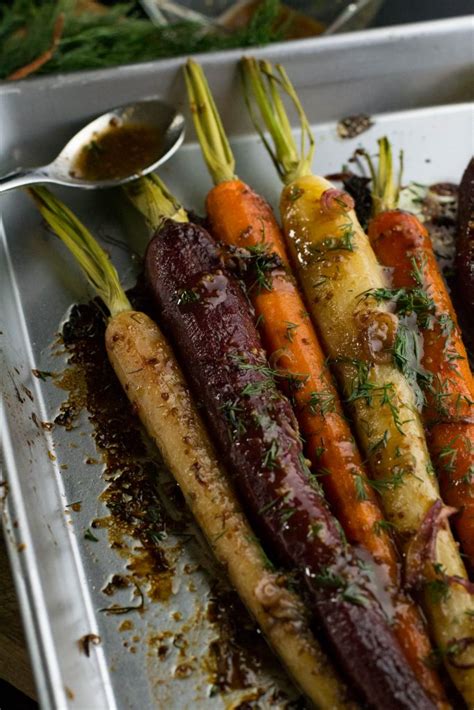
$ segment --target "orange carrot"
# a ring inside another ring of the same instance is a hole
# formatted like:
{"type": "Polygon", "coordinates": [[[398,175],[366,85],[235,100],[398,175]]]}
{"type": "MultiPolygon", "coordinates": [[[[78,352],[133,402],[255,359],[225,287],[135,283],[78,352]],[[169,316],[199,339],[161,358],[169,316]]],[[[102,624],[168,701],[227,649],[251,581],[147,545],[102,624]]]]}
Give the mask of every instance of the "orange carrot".
{"type": "Polygon", "coordinates": [[[423,289],[431,303],[431,311],[420,325],[423,341],[422,366],[430,376],[431,382],[425,388],[425,404],[422,411],[423,421],[428,430],[428,446],[439,478],[441,494],[447,504],[460,510],[452,519],[464,551],[474,569],[474,384],[454,309],[437,264],[428,232],[416,216],[396,210],[388,210],[371,219],[368,232],[369,238],[380,263],[391,268],[393,288],[423,289]]]}
{"type": "Polygon", "coordinates": [[[425,372],[424,376],[422,418],[428,434],[428,445],[439,480],[441,493],[445,502],[459,511],[452,519],[464,552],[468,557],[472,569],[474,569],[474,382],[455,312],[446,286],[437,264],[430,237],[425,227],[415,215],[391,208],[396,206],[398,199],[398,188],[393,185],[391,170],[391,150],[387,139],[380,139],[379,175],[371,165],[375,193],[374,206],[375,215],[369,224],[368,235],[379,262],[390,269],[395,303],[401,299],[403,289],[413,303],[419,302],[417,321],[422,338],[422,352],[420,363],[425,372]]]}
{"type": "Polygon", "coordinates": [[[303,437],[306,442],[305,451],[330,503],[350,542],[359,544],[371,553],[385,575],[385,583],[394,603],[394,631],[405,654],[421,683],[441,708],[444,704],[444,695],[437,674],[425,664],[430,652],[430,644],[416,606],[400,592],[400,584],[397,553],[383,519],[376,495],[368,482],[366,471],[348,425],[323,352],[290,269],[282,234],[269,204],[234,175],[234,160],[204,76],[197,64],[189,61],[186,70],[186,78],[197,132],[207,164],[216,185],[207,195],[206,208],[212,231],[224,243],[249,250],[254,257],[259,278],[250,279],[249,294],[255,309],[264,346],[274,367],[284,373],[303,437]],[[217,138],[221,141],[219,145],[209,143],[217,138]]]}
{"type": "Polygon", "coordinates": [[[65,19],[64,13],[59,13],[54,24],[51,44],[49,48],[28,64],[16,70],[7,77],[7,81],[19,80],[24,78],[37,71],[46,63],[52,59],[57,48],[60,42],[64,27],[65,19]]]}

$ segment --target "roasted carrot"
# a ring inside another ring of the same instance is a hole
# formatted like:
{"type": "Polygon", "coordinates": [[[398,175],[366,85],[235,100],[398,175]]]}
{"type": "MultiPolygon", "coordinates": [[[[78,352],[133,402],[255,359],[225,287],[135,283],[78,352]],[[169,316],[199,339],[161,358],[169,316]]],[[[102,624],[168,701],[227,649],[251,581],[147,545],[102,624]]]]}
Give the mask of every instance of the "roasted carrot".
{"type": "Polygon", "coordinates": [[[159,448],[166,464],[179,485],[191,510],[214,552],[243,601],[257,621],[270,644],[281,659],[296,682],[315,705],[323,710],[356,710],[357,704],[351,700],[350,693],[308,627],[301,600],[282,585],[280,577],[268,569],[268,562],[236,498],[225,470],[219,461],[170,346],[158,327],[146,314],[133,310],[120,284],[117,273],[103,250],[70,210],[44,188],[33,188],[32,194],[43,217],[71,251],[86,274],[87,279],[109,308],[110,316],[105,335],[108,357],[117,376],[149,435],[159,448]]]}
{"type": "Polygon", "coordinates": [[[474,706],[474,604],[465,568],[447,521],[451,509],[443,506],[427,447],[423,426],[415,407],[414,394],[395,357],[394,345],[399,335],[399,320],[386,303],[379,302],[374,294],[389,285],[354,211],[352,201],[329,181],[312,173],[313,140],[311,128],[292,84],[281,66],[272,67],[268,61],[243,60],[244,86],[254,122],[285,185],[281,195],[280,206],[286,243],[306,297],[307,304],[332,363],[351,414],[361,447],[370,467],[371,483],[379,492],[386,516],[395,529],[405,557],[404,570],[408,584],[422,590],[420,597],[433,638],[440,650],[447,670],[469,707],[474,706]],[[297,147],[282,96],[286,95],[296,109],[302,128],[301,149],[297,147]],[[264,128],[271,134],[271,144],[264,128]]]}
{"type": "Polygon", "coordinates": [[[195,61],[187,60],[185,75],[193,118],[206,163],[215,185],[206,197],[206,209],[211,229],[217,239],[234,247],[248,249],[250,258],[250,266],[245,280],[255,311],[260,332],[267,355],[274,366],[291,376],[290,383],[286,377],[282,382],[291,398],[305,443],[305,451],[314,471],[321,474],[320,481],[333,510],[350,542],[360,544],[370,552],[376,562],[385,566],[388,573],[387,586],[394,603],[395,613],[393,627],[406,656],[427,691],[440,701],[444,696],[436,672],[425,663],[432,649],[421,618],[413,602],[400,592],[398,556],[386,527],[375,492],[367,482],[367,474],[348,424],[344,417],[339,397],[305,305],[291,272],[283,236],[270,205],[234,175],[235,161],[203,71],[195,61]]]}
{"type": "MultiPolygon", "coordinates": [[[[407,362],[406,367],[415,370],[411,380],[421,389],[420,406],[424,423],[428,433],[428,444],[439,479],[442,497],[447,504],[459,509],[452,519],[464,552],[474,570],[474,382],[455,312],[445,283],[437,264],[430,237],[425,227],[416,216],[397,209],[399,186],[394,183],[391,167],[392,159],[390,143],[383,137],[379,142],[380,154],[377,172],[369,158],[373,181],[373,217],[369,223],[368,234],[372,246],[380,263],[390,268],[391,288],[380,292],[375,296],[390,303],[407,318],[415,316],[417,330],[421,335],[422,347],[417,362],[407,362]]],[[[414,337],[413,330],[407,332],[407,338],[414,337]]]]}

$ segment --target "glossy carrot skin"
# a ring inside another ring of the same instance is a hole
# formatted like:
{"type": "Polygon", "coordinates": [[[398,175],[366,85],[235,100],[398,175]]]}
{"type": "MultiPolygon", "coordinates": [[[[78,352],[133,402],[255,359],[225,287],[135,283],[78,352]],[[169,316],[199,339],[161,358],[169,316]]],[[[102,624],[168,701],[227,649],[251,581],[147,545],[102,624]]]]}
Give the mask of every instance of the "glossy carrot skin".
{"type": "Polygon", "coordinates": [[[315,472],[321,471],[320,482],[333,511],[340,522],[350,542],[360,544],[369,551],[377,562],[385,565],[389,579],[389,593],[398,599],[393,627],[406,656],[426,690],[442,704],[444,695],[437,673],[425,663],[431,651],[431,645],[419,613],[414,604],[400,594],[398,556],[390,537],[383,528],[383,517],[373,490],[365,484],[366,472],[348,424],[344,417],[338,394],[326,365],[326,360],[289,266],[283,237],[270,205],[239,179],[219,183],[209,192],[206,201],[206,210],[213,234],[222,242],[237,247],[254,247],[263,244],[281,260],[282,268],[276,268],[268,274],[269,288],[252,285],[252,273],[247,281],[248,292],[255,309],[259,329],[267,354],[274,365],[299,377],[298,386],[292,387],[290,393],[300,428],[305,441],[305,451],[315,472]]]}
{"type": "Polygon", "coordinates": [[[323,496],[311,483],[302,461],[302,448],[293,414],[289,403],[265,372],[267,362],[244,295],[237,281],[225,268],[221,250],[205,230],[195,225],[167,221],[150,242],[145,259],[145,274],[152,294],[194,388],[201,400],[212,432],[222,454],[227,460],[237,489],[255,526],[266,545],[287,568],[301,572],[314,603],[313,608],[342,666],[372,708],[391,708],[434,707],[416,680],[401,651],[356,559],[343,541],[337,523],[327,508],[323,496]],[[364,596],[355,601],[356,589],[364,596]]]}
{"type": "Polygon", "coordinates": [[[474,569],[474,383],[454,309],[443,279],[438,267],[428,232],[416,216],[397,210],[382,212],[371,221],[368,232],[369,238],[379,261],[384,266],[390,267],[393,287],[414,287],[418,284],[414,272],[414,262],[423,276],[423,287],[434,304],[434,318],[430,320],[428,327],[422,327],[423,347],[422,366],[432,375],[432,384],[425,390],[426,403],[422,412],[423,421],[428,431],[428,443],[435,467],[439,476],[441,493],[446,503],[460,510],[452,519],[464,551],[474,569]]]}

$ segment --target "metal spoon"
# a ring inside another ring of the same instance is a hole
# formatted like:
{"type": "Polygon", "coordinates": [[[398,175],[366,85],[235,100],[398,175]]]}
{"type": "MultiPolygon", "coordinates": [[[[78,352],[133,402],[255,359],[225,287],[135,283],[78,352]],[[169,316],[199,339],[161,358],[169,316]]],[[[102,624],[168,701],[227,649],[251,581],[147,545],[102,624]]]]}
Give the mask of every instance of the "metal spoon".
{"type": "Polygon", "coordinates": [[[33,168],[20,168],[0,178],[0,193],[16,188],[38,183],[50,183],[87,189],[95,189],[108,188],[126,183],[151,172],[170,158],[180,146],[184,138],[185,122],[183,115],[167,104],[159,100],[152,99],[116,108],[97,118],[80,130],[66,145],[54,161],[45,166],[33,168]],[[156,129],[161,138],[155,155],[151,155],[147,165],[143,166],[139,172],[119,179],[89,180],[71,174],[72,168],[82,148],[113,125],[131,125],[144,124],[156,129]]]}

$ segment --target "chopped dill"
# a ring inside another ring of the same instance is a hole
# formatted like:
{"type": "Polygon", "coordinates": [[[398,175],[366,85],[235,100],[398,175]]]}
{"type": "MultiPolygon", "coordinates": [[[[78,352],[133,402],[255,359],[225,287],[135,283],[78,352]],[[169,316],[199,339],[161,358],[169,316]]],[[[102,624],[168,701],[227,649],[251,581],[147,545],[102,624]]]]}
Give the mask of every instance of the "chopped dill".
{"type": "Polygon", "coordinates": [[[334,518],[334,521],[341,537],[342,545],[347,546],[348,544],[348,540],[344,529],[341,524],[337,518],[334,518]]]}
{"type": "Polygon", "coordinates": [[[369,600],[358,586],[354,583],[349,583],[343,591],[342,596],[343,600],[347,601],[353,604],[360,606],[369,606],[369,600]]]}
{"type": "Polygon", "coordinates": [[[356,368],[356,374],[352,384],[352,389],[349,395],[346,399],[346,403],[353,403],[359,400],[364,400],[368,406],[373,406],[377,404],[381,406],[387,406],[391,413],[395,425],[398,431],[403,434],[402,426],[404,422],[400,420],[399,409],[394,402],[396,396],[394,384],[390,382],[380,385],[369,382],[369,378],[370,367],[368,363],[361,360],[345,359],[343,360],[339,359],[338,362],[348,362],[356,368]]]}
{"type": "Polygon", "coordinates": [[[260,382],[250,383],[244,388],[243,393],[249,396],[259,394],[267,389],[272,389],[275,385],[275,380],[280,380],[286,382],[291,389],[296,389],[302,386],[308,378],[308,374],[291,372],[272,368],[266,361],[254,362],[251,361],[243,355],[234,352],[230,354],[231,360],[242,370],[250,370],[261,374],[266,378],[260,382]]]}
{"type": "Polygon", "coordinates": [[[243,435],[246,431],[246,425],[242,418],[243,408],[239,405],[238,400],[232,401],[230,400],[223,403],[220,408],[223,412],[230,429],[229,430],[229,436],[232,441],[237,436],[243,435]]]}
{"type": "Polygon", "coordinates": [[[372,298],[377,302],[389,302],[393,303],[400,320],[392,353],[394,362],[397,367],[404,375],[408,381],[413,391],[417,408],[421,409],[425,402],[424,390],[431,384],[432,375],[422,367],[421,360],[423,353],[423,336],[419,329],[432,329],[436,322],[440,323],[444,316],[436,317],[436,305],[423,286],[423,273],[416,260],[412,258],[413,271],[412,275],[417,285],[410,288],[405,287],[392,289],[386,288],[371,289],[362,294],[362,298],[372,298]],[[415,324],[408,320],[413,315],[416,319],[415,324]]]}
{"type": "Polygon", "coordinates": [[[310,538],[318,538],[321,532],[324,528],[323,524],[319,523],[313,523],[309,525],[308,533],[307,537],[310,538]]]}
{"type": "Polygon", "coordinates": [[[421,410],[425,403],[425,396],[424,391],[431,385],[432,379],[431,373],[421,366],[421,360],[423,351],[422,336],[418,329],[410,328],[402,322],[400,322],[397,330],[397,334],[392,352],[394,363],[406,378],[412,389],[414,395],[416,407],[421,410]]]}
{"type": "Polygon", "coordinates": [[[179,306],[189,304],[197,302],[200,298],[198,293],[191,289],[184,289],[178,293],[177,304],[179,306]]]}
{"type": "MultiPolygon", "coordinates": [[[[318,473],[314,472],[310,469],[308,465],[309,461],[305,457],[303,452],[299,452],[299,461],[305,475],[311,487],[319,494],[323,494],[321,486],[318,479],[318,473]]],[[[325,469],[324,469],[329,475],[331,473],[325,469]]]]}
{"type": "Polygon", "coordinates": [[[456,437],[438,451],[437,456],[445,471],[450,472],[454,471],[456,467],[456,462],[458,451],[457,447],[454,446],[457,437],[456,437]]]}
{"type": "Polygon", "coordinates": [[[471,485],[474,481],[474,464],[472,464],[466,472],[459,480],[462,484],[467,485],[471,485]]]}
{"type": "Polygon", "coordinates": [[[247,397],[260,396],[264,392],[268,390],[273,388],[274,382],[271,378],[249,383],[242,389],[242,395],[247,397]]]}
{"type": "Polygon", "coordinates": [[[269,511],[281,501],[282,499],[281,497],[277,497],[263,506],[258,510],[258,515],[263,514],[269,511]]]}
{"type": "Polygon", "coordinates": [[[249,292],[256,288],[260,291],[264,290],[271,291],[273,287],[272,284],[272,273],[275,269],[282,268],[282,264],[281,260],[276,253],[272,252],[266,243],[262,242],[253,246],[246,247],[248,255],[244,258],[254,281],[248,287],[249,292]]]}
{"type": "Polygon", "coordinates": [[[411,257],[412,270],[410,274],[416,283],[418,287],[423,287],[424,283],[424,269],[426,265],[426,258],[424,254],[420,258],[420,262],[417,261],[416,257],[411,257]]]}
{"type": "Polygon", "coordinates": [[[42,381],[47,381],[47,379],[53,377],[53,373],[48,371],[44,371],[36,369],[32,369],[32,373],[34,376],[42,381]]]}
{"type": "Polygon", "coordinates": [[[435,579],[425,582],[425,589],[434,603],[439,603],[447,600],[450,594],[450,585],[445,571],[442,564],[438,563],[434,563],[433,566],[436,577],[435,579]]]}
{"type": "Polygon", "coordinates": [[[422,287],[417,287],[409,288],[405,287],[397,288],[383,288],[371,289],[361,294],[361,299],[373,298],[377,303],[382,302],[390,302],[394,303],[396,307],[396,311],[399,316],[409,315],[415,313],[421,326],[426,328],[431,324],[435,310],[435,304],[433,300],[422,287]]]}
{"type": "Polygon", "coordinates": [[[381,479],[366,479],[366,481],[373,489],[379,493],[382,493],[387,490],[392,490],[403,484],[404,477],[407,475],[408,471],[397,466],[392,468],[392,476],[389,478],[381,479]]]}
{"type": "Polygon", "coordinates": [[[359,586],[352,582],[346,581],[327,567],[322,569],[322,571],[316,574],[314,578],[317,584],[322,587],[341,591],[341,598],[345,601],[362,606],[366,606],[368,603],[368,599],[363,593],[359,586]]]}
{"type": "Polygon", "coordinates": [[[311,245],[310,252],[316,256],[325,254],[330,251],[344,250],[347,251],[354,251],[353,237],[354,237],[354,229],[352,223],[348,223],[340,226],[339,229],[342,232],[340,236],[330,236],[323,239],[319,245],[311,245]]]}
{"type": "Polygon", "coordinates": [[[282,509],[278,512],[278,516],[281,522],[286,524],[297,511],[297,509],[288,507],[289,508],[284,508],[282,509]]]}
{"type": "Polygon", "coordinates": [[[91,541],[97,542],[99,541],[98,538],[94,535],[90,529],[88,527],[84,533],[84,539],[91,541]]]}
{"type": "Polygon", "coordinates": [[[366,488],[366,479],[360,474],[355,474],[354,479],[356,490],[356,496],[358,501],[364,501],[368,500],[368,496],[366,488]]]}
{"type": "Polygon", "coordinates": [[[97,153],[101,153],[104,150],[102,146],[95,140],[91,140],[89,144],[87,146],[87,150],[97,153]]]}
{"type": "Polygon", "coordinates": [[[381,438],[373,443],[368,447],[367,452],[368,456],[372,455],[376,451],[382,448],[386,448],[388,441],[390,435],[388,430],[386,430],[381,438]]]}
{"type": "Polygon", "coordinates": [[[377,535],[381,535],[382,531],[386,532],[390,532],[396,530],[396,526],[389,521],[382,519],[375,522],[373,526],[374,533],[377,535]]]}
{"type": "Polygon", "coordinates": [[[324,467],[319,467],[312,475],[317,478],[320,478],[326,476],[331,476],[331,472],[328,468],[324,467]]]}
{"type": "Polygon", "coordinates": [[[330,412],[336,412],[336,399],[335,394],[330,391],[315,391],[311,393],[306,405],[312,414],[316,415],[318,414],[323,416],[330,412]]]}
{"type": "Polygon", "coordinates": [[[287,503],[292,494],[291,495],[291,491],[279,496],[263,506],[263,507],[259,509],[258,513],[260,514],[267,513],[280,503],[283,504],[287,503]]]}
{"type": "Polygon", "coordinates": [[[318,585],[322,587],[328,588],[339,589],[344,587],[344,579],[338,575],[331,571],[329,567],[323,567],[321,571],[315,575],[315,579],[318,585]]]}
{"type": "Polygon", "coordinates": [[[443,336],[447,339],[449,339],[455,327],[455,324],[451,316],[447,313],[441,313],[437,319],[443,336]]]}
{"type": "Polygon", "coordinates": [[[279,444],[277,440],[273,439],[270,444],[266,451],[262,461],[262,466],[265,468],[271,469],[275,468],[276,464],[276,460],[279,452],[279,444]]]}

